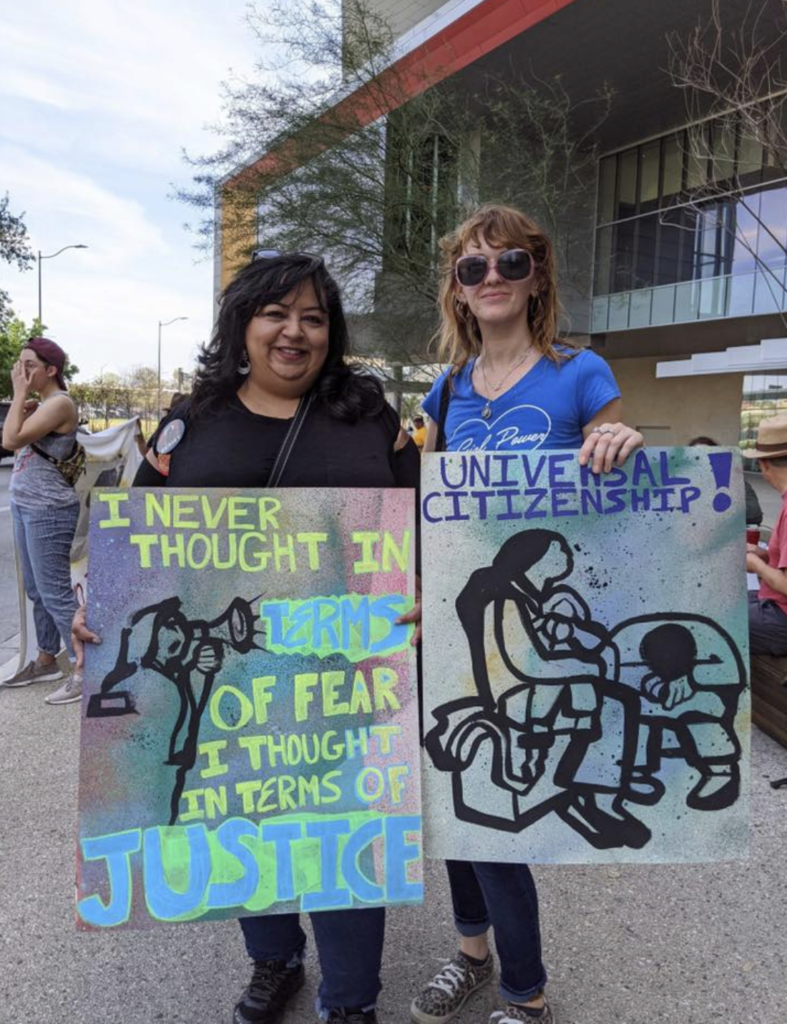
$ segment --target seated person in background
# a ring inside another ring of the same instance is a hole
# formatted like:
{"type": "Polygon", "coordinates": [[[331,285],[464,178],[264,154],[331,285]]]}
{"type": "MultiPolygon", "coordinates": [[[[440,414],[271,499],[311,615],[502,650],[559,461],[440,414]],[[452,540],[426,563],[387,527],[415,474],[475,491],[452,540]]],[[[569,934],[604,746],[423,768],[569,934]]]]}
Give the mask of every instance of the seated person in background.
{"type": "MultiPolygon", "coordinates": [[[[752,484],[745,480],[746,516],[745,520],[747,525],[761,525],[763,517],[762,509],[752,484]]],[[[689,446],[718,446],[718,442],[710,437],[704,436],[699,436],[689,442],[689,446]]]]}
{"type": "Polygon", "coordinates": [[[782,495],[782,506],[766,551],[755,545],[747,544],[747,571],[756,574],[761,581],[758,593],[749,592],[750,653],[787,657],[787,416],[779,415],[762,421],[758,428],[756,448],[741,452],[745,458],[757,459],[763,478],[782,495]]]}
{"type": "Polygon", "coordinates": [[[426,438],[426,429],[423,416],[418,415],[413,418],[414,429],[411,436],[419,451],[422,451],[426,438]]]}

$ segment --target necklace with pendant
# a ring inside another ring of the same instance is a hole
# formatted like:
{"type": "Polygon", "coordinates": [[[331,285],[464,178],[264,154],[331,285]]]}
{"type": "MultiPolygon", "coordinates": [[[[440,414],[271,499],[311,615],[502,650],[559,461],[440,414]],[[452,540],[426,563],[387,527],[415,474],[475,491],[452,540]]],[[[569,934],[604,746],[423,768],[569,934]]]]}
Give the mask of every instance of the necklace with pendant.
{"type": "MultiPolygon", "coordinates": [[[[484,361],[482,356],[480,362],[481,370],[487,392],[493,392],[495,397],[511,374],[525,362],[532,347],[532,341],[520,359],[512,365],[502,378],[495,384],[490,384],[485,369],[484,361]]],[[[487,397],[486,403],[481,412],[482,418],[486,420],[491,419],[492,411],[491,403],[494,397],[487,397]]]]}

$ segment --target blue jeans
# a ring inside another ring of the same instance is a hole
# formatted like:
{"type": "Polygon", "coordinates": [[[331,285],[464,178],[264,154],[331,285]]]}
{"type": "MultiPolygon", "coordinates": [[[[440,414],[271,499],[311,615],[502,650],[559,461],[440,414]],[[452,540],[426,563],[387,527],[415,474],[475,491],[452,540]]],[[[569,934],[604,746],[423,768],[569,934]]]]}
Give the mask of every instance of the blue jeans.
{"type": "MultiPolygon", "coordinates": [[[[320,962],[322,977],[318,993],[320,1008],[327,1009],[373,1007],[381,989],[380,974],[384,936],[385,914],[384,907],[320,912],[310,915],[320,962]]],[[[306,936],[300,925],[298,913],[239,918],[239,922],[243,931],[248,955],[255,960],[279,959],[287,962],[300,960],[306,946],[306,936]]]]}
{"type": "Polygon", "coordinates": [[[70,553],[80,509],[79,503],[59,508],[33,509],[21,508],[11,501],[15,543],[23,578],[24,588],[34,607],[34,618],[38,648],[41,652],[54,656],[59,652],[61,638],[70,659],[75,660],[70,637],[72,619],[77,606],[71,580],[70,553]]]}
{"type": "Polygon", "coordinates": [[[456,926],[461,936],[472,937],[484,934],[491,925],[494,929],[496,946],[500,960],[500,991],[503,998],[516,1002],[527,1002],[546,986],[547,975],[541,959],[541,943],[537,891],[528,865],[484,862],[446,861],[456,926]]]}

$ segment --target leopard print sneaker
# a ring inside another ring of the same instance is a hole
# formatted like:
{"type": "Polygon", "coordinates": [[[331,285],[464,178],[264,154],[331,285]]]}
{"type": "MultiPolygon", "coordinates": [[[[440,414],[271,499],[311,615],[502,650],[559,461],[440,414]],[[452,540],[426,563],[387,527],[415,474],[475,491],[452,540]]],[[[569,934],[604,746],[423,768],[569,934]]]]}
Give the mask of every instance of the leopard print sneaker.
{"type": "Polygon", "coordinates": [[[521,1004],[508,1002],[505,1009],[493,1012],[489,1019],[489,1024],[530,1024],[556,1024],[551,1008],[545,998],[544,1006],[541,1011],[534,1010],[521,1004]]]}
{"type": "Polygon", "coordinates": [[[492,980],[494,972],[494,963],[491,952],[482,965],[474,964],[460,951],[425,987],[421,993],[413,1000],[410,1010],[412,1019],[419,1024],[444,1024],[456,1015],[470,996],[492,980]]]}

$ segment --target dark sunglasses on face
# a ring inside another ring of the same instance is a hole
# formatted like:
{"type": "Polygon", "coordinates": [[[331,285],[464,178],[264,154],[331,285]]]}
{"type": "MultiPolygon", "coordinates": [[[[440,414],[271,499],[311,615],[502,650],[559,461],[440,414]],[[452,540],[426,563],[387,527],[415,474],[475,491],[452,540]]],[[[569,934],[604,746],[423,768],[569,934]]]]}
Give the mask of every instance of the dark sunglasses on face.
{"type": "Polygon", "coordinates": [[[527,280],[533,274],[534,264],[530,253],[522,249],[512,249],[502,252],[496,259],[490,260],[484,255],[480,254],[465,255],[459,258],[455,265],[455,277],[462,287],[476,287],[483,283],[492,267],[496,268],[499,275],[506,280],[515,282],[527,280]]]}

